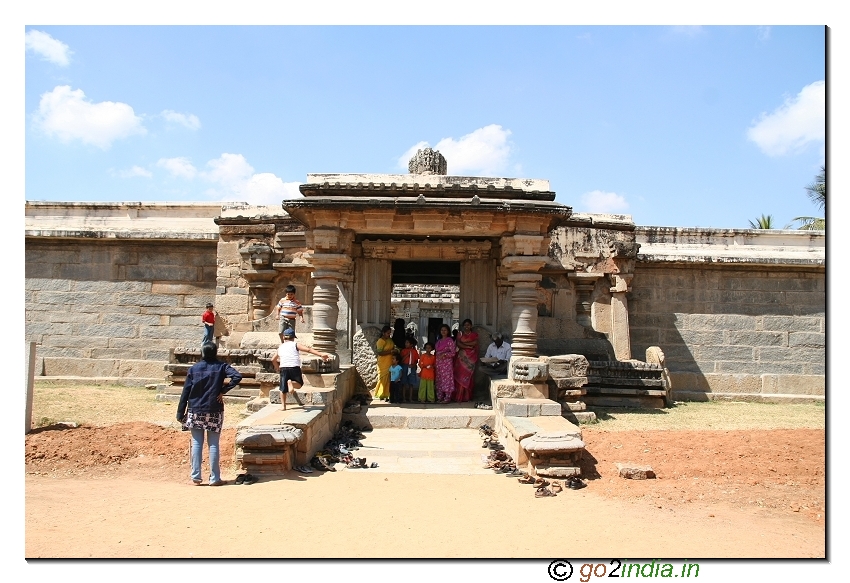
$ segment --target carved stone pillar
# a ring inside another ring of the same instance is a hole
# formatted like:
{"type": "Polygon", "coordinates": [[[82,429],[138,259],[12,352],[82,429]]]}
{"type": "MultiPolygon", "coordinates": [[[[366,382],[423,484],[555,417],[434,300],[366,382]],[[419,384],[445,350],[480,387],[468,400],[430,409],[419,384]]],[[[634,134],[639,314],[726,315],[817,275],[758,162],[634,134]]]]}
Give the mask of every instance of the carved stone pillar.
{"type": "MultiPolygon", "coordinates": [[[[329,353],[337,356],[337,325],[339,314],[339,283],[351,269],[351,260],[349,255],[325,253],[315,253],[312,258],[312,263],[314,267],[313,277],[315,281],[315,286],[313,292],[313,345],[316,350],[329,353]]],[[[339,359],[335,357],[334,370],[338,369],[339,359]]]]}
{"type": "Polygon", "coordinates": [[[576,322],[581,325],[589,328],[593,328],[592,321],[592,295],[596,282],[605,275],[601,273],[573,272],[568,274],[568,278],[573,281],[576,291],[576,322]]]}
{"type": "Polygon", "coordinates": [[[272,263],[272,248],[264,243],[254,243],[239,249],[239,253],[242,257],[241,274],[248,283],[248,287],[251,304],[249,318],[253,320],[259,320],[269,315],[272,300],[271,294],[274,287],[273,280],[277,274],[276,270],[270,268],[272,263]]]}
{"type": "Polygon", "coordinates": [[[512,356],[537,356],[537,332],[536,328],[538,311],[537,302],[537,287],[542,277],[537,271],[546,264],[546,258],[538,256],[510,256],[502,259],[502,266],[508,274],[507,279],[512,286],[511,299],[512,304],[511,319],[513,331],[511,337],[512,356]]]}
{"type": "Polygon", "coordinates": [[[613,287],[610,287],[611,297],[611,310],[612,324],[611,340],[617,360],[631,360],[628,308],[626,295],[631,289],[630,285],[634,274],[608,274],[613,287]]]}

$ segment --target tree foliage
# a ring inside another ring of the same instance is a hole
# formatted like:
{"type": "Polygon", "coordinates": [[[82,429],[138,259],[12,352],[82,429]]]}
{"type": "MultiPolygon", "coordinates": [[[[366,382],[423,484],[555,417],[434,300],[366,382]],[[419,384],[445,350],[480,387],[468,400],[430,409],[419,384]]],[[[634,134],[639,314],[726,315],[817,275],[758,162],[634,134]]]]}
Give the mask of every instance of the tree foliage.
{"type": "MultiPolygon", "coordinates": [[[[813,182],[805,187],[806,193],[809,198],[821,211],[825,211],[826,201],[826,193],[825,166],[821,166],[821,170],[813,182]]],[[[793,218],[793,222],[799,222],[798,230],[825,230],[825,217],[820,217],[802,216],[793,218]]]]}
{"type": "Polygon", "coordinates": [[[762,215],[754,221],[750,220],[749,223],[750,227],[754,229],[771,229],[775,228],[772,215],[762,215]]]}

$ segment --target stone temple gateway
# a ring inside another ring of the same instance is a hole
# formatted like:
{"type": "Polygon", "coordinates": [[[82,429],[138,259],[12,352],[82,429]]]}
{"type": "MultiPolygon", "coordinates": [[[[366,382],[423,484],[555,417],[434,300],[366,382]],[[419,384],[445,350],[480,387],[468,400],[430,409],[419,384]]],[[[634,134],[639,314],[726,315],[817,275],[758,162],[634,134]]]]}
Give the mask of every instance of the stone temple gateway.
{"type": "Polygon", "coordinates": [[[409,175],[309,174],[300,198],[283,200],[282,206],[145,204],[26,203],[27,340],[38,342],[36,374],[45,377],[96,377],[128,382],[170,382],[178,390],[187,367],[197,358],[202,306],[212,298],[219,316],[218,334],[222,353],[245,372],[244,398],[253,398],[257,410],[241,445],[240,460],[254,471],[279,471],[307,461],[345,417],[359,414],[347,408],[352,396],[375,386],[373,345],[382,326],[393,322],[393,285],[451,287],[460,291],[454,306],[417,297],[404,299],[405,323],[414,324],[420,340],[431,339],[438,324],[470,318],[480,335],[482,355],[491,333],[499,332],[512,343],[514,358],[507,378],[489,385],[494,408],[491,419],[516,461],[533,465],[544,476],[575,472],[582,445],[576,422],[595,405],[663,406],[665,399],[823,400],[824,396],[825,268],[823,232],[636,227],[629,216],[578,213],[557,202],[547,180],[449,176],[440,152],[424,150],[411,160],[409,175]],[[278,338],[272,310],[288,284],[295,285],[309,319],[295,328],[300,338],[337,357],[329,366],[311,363],[302,397],[305,407],[285,419],[262,404],[281,399],[268,360],[278,338]]]}

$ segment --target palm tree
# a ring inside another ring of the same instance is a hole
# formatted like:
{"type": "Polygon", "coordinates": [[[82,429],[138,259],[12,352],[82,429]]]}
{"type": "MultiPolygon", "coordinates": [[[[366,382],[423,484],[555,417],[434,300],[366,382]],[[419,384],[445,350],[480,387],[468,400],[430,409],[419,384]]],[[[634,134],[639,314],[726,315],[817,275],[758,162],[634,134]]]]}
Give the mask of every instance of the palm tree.
{"type": "Polygon", "coordinates": [[[749,222],[750,227],[754,229],[772,229],[774,228],[772,215],[766,215],[762,214],[755,222],[751,220],[749,222]]]}
{"type": "MultiPolygon", "coordinates": [[[[820,210],[825,211],[826,199],[825,166],[821,166],[821,171],[816,177],[814,182],[805,187],[808,196],[812,202],[820,208],[820,210]]],[[[825,217],[820,217],[803,216],[796,217],[792,220],[801,223],[797,230],[825,230],[825,217]]]]}

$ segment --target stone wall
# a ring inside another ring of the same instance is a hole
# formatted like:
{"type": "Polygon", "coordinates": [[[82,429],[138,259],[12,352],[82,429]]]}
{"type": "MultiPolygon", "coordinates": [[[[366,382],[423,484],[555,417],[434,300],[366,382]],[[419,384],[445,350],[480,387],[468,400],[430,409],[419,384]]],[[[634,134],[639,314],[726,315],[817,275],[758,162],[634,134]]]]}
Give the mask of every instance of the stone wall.
{"type": "Polygon", "coordinates": [[[669,263],[644,261],[637,264],[629,301],[632,355],[642,361],[647,347],[654,345],[662,347],[670,374],[674,398],[703,400],[716,398],[785,401],[825,395],[825,270],[819,267],[722,265],[701,263],[669,263]]]}
{"type": "Polygon", "coordinates": [[[200,319],[206,303],[215,299],[216,271],[216,240],[196,241],[71,239],[27,238],[25,249],[25,300],[26,340],[38,342],[36,376],[130,377],[138,379],[163,379],[170,348],[200,344],[203,332],[200,319]]]}

